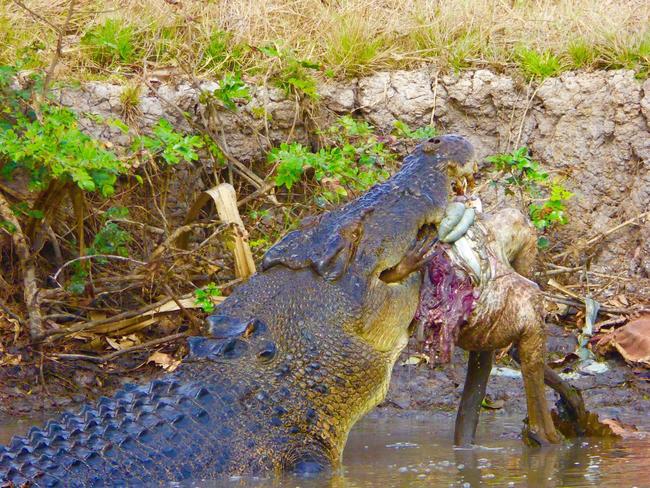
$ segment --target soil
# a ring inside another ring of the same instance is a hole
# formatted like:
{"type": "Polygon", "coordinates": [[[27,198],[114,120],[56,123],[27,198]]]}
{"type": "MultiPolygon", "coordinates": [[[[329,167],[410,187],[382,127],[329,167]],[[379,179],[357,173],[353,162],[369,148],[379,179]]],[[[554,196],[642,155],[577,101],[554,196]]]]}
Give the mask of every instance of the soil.
{"type": "MultiPolygon", "coordinates": [[[[77,410],[83,403],[101,396],[109,396],[124,383],[149,381],[165,374],[160,368],[145,363],[149,354],[144,351],[123,356],[109,365],[102,366],[86,361],[57,362],[49,360],[43,362],[45,388],[40,380],[40,355],[35,353],[31,361],[25,361],[19,366],[2,369],[0,380],[0,417],[22,417],[41,420],[66,410],[77,410]]],[[[378,408],[378,414],[385,415],[443,411],[452,412],[457,408],[466,371],[467,353],[456,347],[450,364],[433,368],[426,365],[403,364],[416,350],[414,341],[402,354],[394,369],[390,389],[386,399],[378,408]]],[[[582,372],[576,363],[557,369],[564,373],[574,372],[576,376],[569,381],[582,391],[588,409],[599,414],[601,418],[615,418],[627,423],[633,422],[650,410],[650,375],[648,370],[637,370],[625,364],[620,358],[613,357],[605,360],[608,370],[603,373],[582,372]]],[[[526,407],[521,378],[492,375],[487,392],[494,405],[507,414],[524,414],[526,407]]],[[[573,333],[557,325],[547,325],[548,347],[550,357],[563,357],[574,350],[577,342],[573,333]]],[[[497,364],[510,374],[518,368],[506,357],[497,364]]],[[[553,404],[556,396],[547,388],[549,404],[553,404]]]]}

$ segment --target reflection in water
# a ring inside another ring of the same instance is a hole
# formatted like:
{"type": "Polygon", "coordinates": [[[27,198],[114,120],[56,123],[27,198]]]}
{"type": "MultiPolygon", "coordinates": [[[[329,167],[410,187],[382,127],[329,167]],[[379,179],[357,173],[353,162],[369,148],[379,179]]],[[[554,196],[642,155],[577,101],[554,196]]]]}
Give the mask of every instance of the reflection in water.
{"type": "MultiPolygon", "coordinates": [[[[217,481],[195,482],[180,486],[213,487],[289,487],[312,488],[419,487],[522,487],[531,488],[590,487],[640,488],[650,486],[650,439],[605,442],[601,440],[590,439],[561,446],[542,449],[526,448],[515,435],[521,428],[521,417],[490,413],[483,413],[477,438],[481,445],[471,449],[455,449],[452,445],[454,418],[448,414],[427,414],[408,418],[382,415],[362,420],[351,433],[344,457],[343,469],[333,476],[305,480],[287,477],[280,479],[232,478],[217,481]]],[[[32,422],[16,425],[15,421],[9,424],[0,422],[0,444],[8,442],[11,433],[24,433],[32,422]]],[[[638,419],[645,423],[649,419],[638,419]]]]}

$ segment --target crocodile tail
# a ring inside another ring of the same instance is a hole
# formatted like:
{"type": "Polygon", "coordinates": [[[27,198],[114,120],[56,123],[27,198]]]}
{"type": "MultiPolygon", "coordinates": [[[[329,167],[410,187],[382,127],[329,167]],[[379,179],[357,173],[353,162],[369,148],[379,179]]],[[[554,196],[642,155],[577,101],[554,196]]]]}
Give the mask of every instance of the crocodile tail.
{"type": "Polygon", "coordinates": [[[112,398],[102,397],[96,404],[84,406],[78,414],[66,413],[41,428],[33,427],[25,437],[14,437],[8,446],[0,446],[0,480],[10,482],[17,486],[104,486],[120,482],[132,485],[148,484],[153,480],[184,480],[201,473],[203,468],[198,461],[201,449],[210,448],[211,470],[218,471],[226,465],[228,455],[220,441],[229,436],[227,429],[205,428],[218,417],[223,418],[216,407],[217,398],[207,389],[196,384],[183,384],[173,375],[143,386],[127,385],[112,398]]]}

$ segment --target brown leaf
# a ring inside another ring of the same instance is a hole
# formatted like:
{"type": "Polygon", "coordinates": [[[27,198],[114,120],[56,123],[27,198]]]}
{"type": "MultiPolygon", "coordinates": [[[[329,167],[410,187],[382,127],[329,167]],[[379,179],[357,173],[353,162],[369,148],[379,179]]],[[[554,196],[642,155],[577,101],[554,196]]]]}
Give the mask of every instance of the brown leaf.
{"type": "Polygon", "coordinates": [[[0,358],[0,366],[15,366],[20,364],[23,358],[18,354],[15,355],[3,352],[0,358]]]}
{"type": "Polygon", "coordinates": [[[623,357],[626,361],[640,364],[650,368],[650,315],[645,315],[629,322],[629,323],[609,334],[599,341],[598,347],[607,346],[615,348],[623,357]]]}
{"type": "Polygon", "coordinates": [[[140,339],[134,334],[129,334],[131,335],[123,336],[119,341],[109,337],[106,337],[106,340],[113,349],[118,350],[122,350],[137,345],[141,343],[140,339]]]}
{"type": "Polygon", "coordinates": [[[166,371],[170,372],[175,370],[182,361],[174,358],[169,354],[156,351],[149,356],[147,362],[153,362],[162,367],[166,371]]]}
{"type": "Polygon", "coordinates": [[[581,429],[586,437],[614,438],[618,438],[623,435],[614,430],[608,422],[613,419],[600,420],[596,413],[587,411],[584,421],[578,425],[574,420],[566,418],[559,414],[557,410],[553,409],[551,415],[556,428],[567,438],[573,438],[578,437],[576,429],[581,429]]]}
{"type": "Polygon", "coordinates": [[[609,427],[614,434],[619,436],[623,438],[629,437],[633,437],[638,435],[638,429],[633,425],[624,423],[616,419],[602,419],[601,423],[609,427]]]}

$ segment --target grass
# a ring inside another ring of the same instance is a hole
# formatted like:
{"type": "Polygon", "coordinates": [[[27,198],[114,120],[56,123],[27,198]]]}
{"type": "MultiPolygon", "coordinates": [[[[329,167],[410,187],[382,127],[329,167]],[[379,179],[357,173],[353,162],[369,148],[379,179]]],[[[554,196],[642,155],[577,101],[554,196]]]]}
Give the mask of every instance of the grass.
{"type": "MultiPolygon", "coordinates": [[[[146,61],[148,68],[181,66],[210,77],[233,69],[248,74],[266,74],[277,70],[277,63],[260,49],[274,43],[298,59],[316,63],[327,75],[343,77],[357,76],[389,68],[411,68],[433,62],[444,71],[488,66],[496,70],[522,73],[526,78],[541,79],[571,69],[634,69],[640,77],[647,77],[650,60],[650,4],[643,0],[541,0],[537,1],[483,0],[452,0],[443,3],[431,0],[345,0],[326,2],[319,0],[243,0],[192,2],[167,2],[163,0],[88,0],[78,5],[65,35],[59,73],[70,79],[125,77],[139,73],[146,61]]],[[[10,62],[27,56],[33,66],[47,66],[56,45],[56,30],[10,1],[3,1],[0,8],[0,62],[10,62]]],[[[63,25],[68,0],[31,0],[29,7],[56,26],[63,25]]]]}

